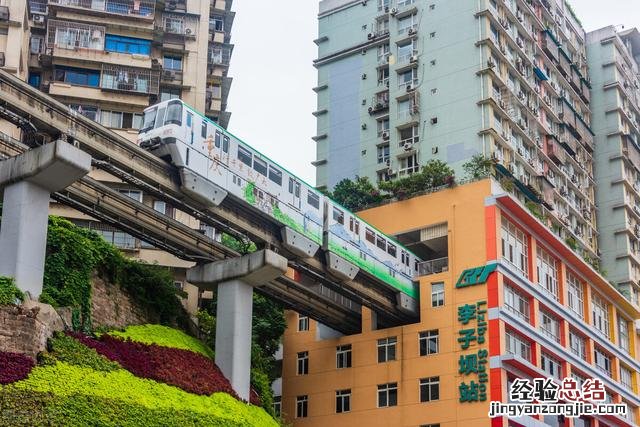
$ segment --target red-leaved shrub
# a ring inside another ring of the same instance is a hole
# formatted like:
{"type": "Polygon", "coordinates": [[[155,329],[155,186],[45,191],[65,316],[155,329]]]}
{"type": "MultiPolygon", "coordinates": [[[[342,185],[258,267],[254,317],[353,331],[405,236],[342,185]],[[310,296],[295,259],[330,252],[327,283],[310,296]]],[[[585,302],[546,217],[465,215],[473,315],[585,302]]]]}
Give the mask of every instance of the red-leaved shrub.
{"type": "Polygon", "coordinates": [[[9,384],[26,378],[29,374],[34,366],[34,361],[29,357],[21,354],[5,352],[0,352],[0,384],[9,384]]]}
{"type": "Polygon", "coordinates": [[[123,367],[139,377],[146,378],[178,387],[188,392],[201,395],[209,395],[216,392],[224,392],[238,398],[230,384],[212,360],[200,354],[186,350],[178,349],[123,340],[104,334],[97,340],[79,333],[68,333],[87,346],[94,349],[100,354],[113,361],[117,362],[123,367]]]}

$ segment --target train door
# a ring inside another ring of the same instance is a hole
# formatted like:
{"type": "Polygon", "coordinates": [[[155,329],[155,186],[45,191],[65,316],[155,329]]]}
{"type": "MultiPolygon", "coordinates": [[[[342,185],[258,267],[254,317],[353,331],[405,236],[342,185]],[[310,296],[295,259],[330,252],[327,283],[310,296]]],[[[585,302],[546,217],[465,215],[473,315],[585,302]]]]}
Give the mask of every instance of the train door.
{"type": "Polygon", "coordinates": [[[186,113],[186,119],[187,135],[189,145],[193,145],[194,141],[193,122],[193,114],[189,112],[186,113]]]}
{"type": "Polygon", "coordinates": [[[289,192],[292,196],[292,204],[296,209],[300,210],[301,206],[301,194],[300,196],[301,189],[301,185],[299,181],[289,176],[289,184],[288,188],[289,192]]]}

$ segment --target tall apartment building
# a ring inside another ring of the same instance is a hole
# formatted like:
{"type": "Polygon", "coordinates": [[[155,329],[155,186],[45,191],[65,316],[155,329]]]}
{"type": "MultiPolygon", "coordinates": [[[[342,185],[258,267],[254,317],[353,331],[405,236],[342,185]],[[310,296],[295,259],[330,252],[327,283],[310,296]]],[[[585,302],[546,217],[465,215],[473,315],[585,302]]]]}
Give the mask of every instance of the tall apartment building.
{"type": "MultiPolygon", "coordinates": [[[[144,108],[157,102],[179,97],[226,128],[230,115],[226,108],[231,81],[228,70],[233,47],[229,41],[235,13],[231,9],[233,0],[5,0],[0,8],[0,65],[78,112],[110,128],[135,143],[144,108]]],[[[177,284],[190,295],[185,303],[191,311],[196,310],[200,294],[196,287],[185,283],[185,271],[191,264],[156,249],[142,241],[65,206],[53,204],[52,213],[66,217],[78,224],[98,231],[109,241],[135,257],[173,268],[177,284]]],[[[99,170],[94,170],[91,175],[120,191],[194,228],[200,228],[200,224],[191,217],[99,170]]],[[[1,130],[19,139],[15,129],[4,125],[1,130]]],[[[212,235],[213,230],[203,225],[203,232],[212,235]]]]}
{"type": "Polygon", "coordinates": [[[611,280],[617,283],[623,293],[635,303],[639,302],[640,284],[640,144],[640,34],[637,29],[619,31],[611,26],[587,34],[587,55],[593,81],[592,97],[593,129],[596,133],[595,148],[596,201],[598,208],[597,215],[603,266],[611,280]]]}
{"type": "Polygon", "coordinates": [[[479,152],[495,160],[497,170],[520,197],[536,205],[548,226],[590,260],[597,259],[592,154],[594,150],[591,122],[589,82],[585,52],[585,33],[565,0],[368,0],[322,0],[320,4],[317,70],[317,135],[313,138],[317,143],[317,185],[331,188],[344,177],[367,176],[374,182],[398,178],[417,172],[429,159],[440,159],[453,167],[458,177],[464,177],[463,164],[479,152]]]}
{"type": "Polygon", "coordinates": [[[319,323],[289,311],[284,339],[282,398],[276,401],[286,420],[296,426],[361,426],[515,427],[526,426],[589,427],[637,426],[639,418],[640,340],[633,321],[640,318],[640,308],[623,297],[620,292],[579,256],[569,246],[529,212],[525,205],[508,193],[492,178],[363,211],[362,217],[390,235],[430,242],[434,229],[443,229],[448,268],[419,276],[420,318],[417,323],[382,329],[377,328],[371,311],[363,309],[361,334],[328,337],[319,323]],[[557,381],[570,376],[580,385],[588,378],[601,378],[607,393],[606,401],[626,406],[626,416],[590,416],[575,418],[548,415],[488,419],[489,401],[510,402],[509,390],[516,379],[551,378],[557,381]]]}

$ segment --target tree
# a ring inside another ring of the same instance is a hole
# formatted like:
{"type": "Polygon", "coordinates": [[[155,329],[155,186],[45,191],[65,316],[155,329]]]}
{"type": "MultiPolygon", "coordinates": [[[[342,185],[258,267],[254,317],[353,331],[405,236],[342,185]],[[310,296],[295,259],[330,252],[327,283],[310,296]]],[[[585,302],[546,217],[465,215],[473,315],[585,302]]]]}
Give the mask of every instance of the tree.
{"type": "Polygon", "coordinates": [[[380,189],[388,192],[396,198],[401,199],[411,196],[424,191],[429,190],[446,185],[451,185],[455,182],[454,171],[445,163],[437,159],[433,159],[428,161],[421,171],[398,180],[385,182],[380,182],[380,189]]]}
{"type": "Polygon", "coordinates": [[[368,205],[379,203],[385,198],[375,186],[369,181],[368,177],[356,177],[354,181],[346,178],[339,182],[334,188],[332,193],[327,193],[333,200],[350,210],[357,211],[368,205]]]}
{"type": "Polygon", "coordinates": [[[477,180],[488,177],[491,173],[493,168],[493,161],[482,154],[476,154],[467,162],[463,164],[463,168],[466,174],[466,178],[472,180],[477,180]]]}

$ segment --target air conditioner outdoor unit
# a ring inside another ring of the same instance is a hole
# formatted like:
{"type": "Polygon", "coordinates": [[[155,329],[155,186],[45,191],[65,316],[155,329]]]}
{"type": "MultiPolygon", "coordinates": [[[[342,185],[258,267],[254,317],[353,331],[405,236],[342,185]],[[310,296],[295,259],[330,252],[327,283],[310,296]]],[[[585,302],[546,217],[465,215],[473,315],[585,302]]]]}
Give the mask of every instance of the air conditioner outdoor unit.
{"type": "Polygon", "coordinates": [[[185,34],[190,35],[192,32],[193,31],[189,28],[188,28],[185,30],[185,34]]]}
{"type": "Polygon", "coordinates": [[[412,55],[410,58],[410,63],[414,63],[418,61],[418,56],[416,55],[412,55]]]}
{"type": "Polygon", "coordinates": [[[389,132],[388,131],[384,131],[382,134],[383,141],[384,140],[388,140],[390,136],[389,132]]]}
{"type": "Polygon", "coordinates": [[[37,14],[33,16],[33,19],[34,23],[43,24],[45,19],[43,15],[42,15],[37,14]]]}
{"type": "Polygon", "coordinates": [[[408,151],[412,149],[414,144],[410,141],[406,141],[403,145],[403,149],[406,151],[408,151]]]}
{"type": "Polygon", "coordinates": [[[375,38],[375,34],[373,33],[368,33],[368,39],[371,40],[375,38]]]}
{"type": "Polygon", "coordinates": [[[396,15],[398,11],[397,8],[392,8],[390,11],[391,16],[395,16],[396,15]]]}
{"type": "Polygon", "coordinates": [[[417,30],[413,28],[411,28],[408,30],[408,34],[411,35],[413,35],[417,33],[417,30]]]}
{"type": "Polygon", "coordinates": [[[412,90],[413,89],[411,84],[407,84],[406,87],[406,91],[408,92],[412,90]]]}

